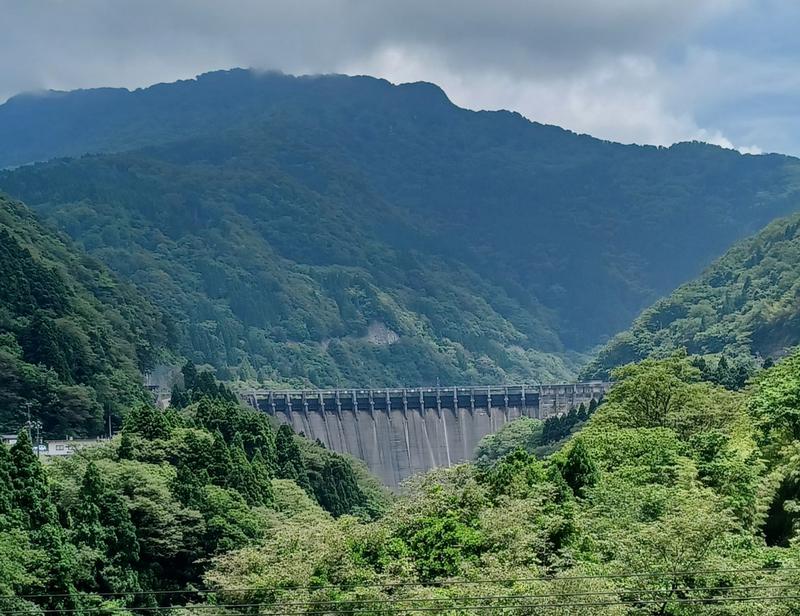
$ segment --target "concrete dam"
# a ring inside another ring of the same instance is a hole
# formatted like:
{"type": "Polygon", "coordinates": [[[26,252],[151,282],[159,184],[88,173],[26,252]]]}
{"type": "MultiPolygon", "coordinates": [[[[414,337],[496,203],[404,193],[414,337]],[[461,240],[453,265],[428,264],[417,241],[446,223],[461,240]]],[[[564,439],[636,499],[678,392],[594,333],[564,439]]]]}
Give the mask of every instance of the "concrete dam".
{"type": "Polygon", "coordinates": [[[437,468],[446,467],[471,459],[480,439],[498,430],[507,423],[523,416],[542,419],[567,412],[581,404],[600,399],[609,387],[609,383],[599,382],[526,386],[405,388],[289,391],[257,390],[243,397],[248,404],[292,426],[296,432],[320,441],[331,450],[352,455],[364,461],[372,472],[390,487],[395,487],[411,475],[437,468]]]}

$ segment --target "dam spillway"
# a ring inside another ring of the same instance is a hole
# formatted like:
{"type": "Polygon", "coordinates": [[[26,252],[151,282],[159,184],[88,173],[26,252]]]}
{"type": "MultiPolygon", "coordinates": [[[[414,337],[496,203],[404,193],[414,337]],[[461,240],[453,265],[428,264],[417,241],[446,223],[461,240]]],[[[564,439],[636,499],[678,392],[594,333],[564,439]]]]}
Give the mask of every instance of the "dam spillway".
{"type": "Polygon", "coordinates": [[[447,467],[471,459],[481,438],[498,430],[507,423],[522,416],[541,419],[564,413],[583,403],[588,405],[592,399],[599,400],[609,388],[608,383],[598,381],[586,383],[539,385],[362,389],[310,390],[257,390],[243,396],[248,404],[272,416],[313,440],[317,439],[333,451],[349,454],[364,461],[370,470],[388,486],[395,487],[411,475],[436,468],[447,467]]]}

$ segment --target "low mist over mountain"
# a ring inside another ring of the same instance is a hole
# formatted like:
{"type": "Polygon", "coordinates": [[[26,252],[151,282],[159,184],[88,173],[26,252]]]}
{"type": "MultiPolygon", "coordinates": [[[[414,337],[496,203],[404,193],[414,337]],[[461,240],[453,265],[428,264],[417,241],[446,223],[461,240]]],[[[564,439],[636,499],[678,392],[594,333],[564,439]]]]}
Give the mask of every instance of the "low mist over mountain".
{"type": "Polygon", "coordinates": [[[234,70],[136,91],[106,89],[18,96],[0,107],[1,165],[15,166],[60,156],[75,157],[4,171],[0,188],[21,198],[118,273],[129,278],[176,320],[184,355],[231,370],[228,374],[270,381],[362,385],[564,379],[572,376],[575,357],[625,328],[642,308],[697,274],[731,244],[799,206],[800,162],[784,155],[748,156],[698,142],[664,148],[619,145],[532,122],[511,112],[473,112],[455,107],[438,87],[425,83],[397,86],[370,77],[294,77],[234,70]]]}

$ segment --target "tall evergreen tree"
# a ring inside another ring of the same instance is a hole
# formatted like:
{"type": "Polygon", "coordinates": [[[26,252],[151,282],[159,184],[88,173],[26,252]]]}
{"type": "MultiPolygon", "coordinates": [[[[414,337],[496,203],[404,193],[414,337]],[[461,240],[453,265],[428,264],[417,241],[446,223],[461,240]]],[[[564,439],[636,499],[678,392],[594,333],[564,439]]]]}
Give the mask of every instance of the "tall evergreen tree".
{"type": "Polygon", "coordinates": [[[214,439],[211,452],[211,458],[208,470],[209,475],[215,484],[225,487],[229,484],[232,468],[232,462],[230,450],[221,432],[217,429],[214,433],[214,439]]]}
{"type": "Polygon", "coordinates": [[[299,447],[296,442],[294,432],[290,426],[286,424],[282,424],[277,431],[276,442],[276,458],[277,476],[280,478],[293,480],[311,494],[311,485],[299,447]]]}
{"type": "Polygon", "coordinates": [[[260,449],[257,449],[251,461],[251,465],[255,476],[262,503],[269,504],[273,501],[274,497],[271,480],[272,476],[270,469],[263,456],[260,449]]]}
{"type": "Polygon", "coordinates": [[[17,441],[10,450],[11,466],[11,479],[14,490],[13,497],[14,506],[21,514],[25,527],[29,529],[36,529],[48,524],[53,524],[57,522],[56,511],[50,499],[50,493],[47,479],[41,464],[37,457],[33,452],[32,444],[27,431],[23,429],[19,433],[17,441]]]}
{"type": "Polygon", "coordinates": [[[589,487],[595,483],[597,479],[598,473],[596,466],[589,452],[582,439],[576,438],[566,457],[561,469],[561,473],[567,483],[572,489],[576,496],[583,496],[585,488],[589,487]]]}
{"type": "Polygon", "coordinates": [[[0,444],[0,520],[5,516],[11,515],[13,511],[13,487],[12,480],[13,464],[9,449],[5,446],[0,444]]]}
{"type": "Polygon", "coordinates": [[[251,505],[263,504],[260,492],[257,478],[246,455],[241,435],[237,434],[234,439],[229,448],[230,452],[231,468],[227,483],[229,487],[236,489],[245,499],[251,505]]]}
{"type": "Polygon", "coordinates": [[[78,504],[73,516],[73,527],[76,541],[90,548],[98,550],[105,550],[104,526],[101,522],[101,500],[103,496],[103,484],[95,462],[90,462],[85,470],[80,490],[78,494],[78,504]]]}
{"type": "Polygon", "coordinates": [[[151,404],[140,404],[130,410],[124,421],[123,428],[138,433],[148,440],[169,438],[172,430],[168,416],[162,411],[151,404]]]}

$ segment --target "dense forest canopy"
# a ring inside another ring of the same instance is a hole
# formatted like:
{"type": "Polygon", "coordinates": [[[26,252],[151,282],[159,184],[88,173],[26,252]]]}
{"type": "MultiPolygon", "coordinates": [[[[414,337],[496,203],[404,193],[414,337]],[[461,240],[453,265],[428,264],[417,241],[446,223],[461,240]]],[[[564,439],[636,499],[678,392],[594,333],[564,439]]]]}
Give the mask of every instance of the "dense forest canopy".
{"type": "Polygon", "coordinates": [[[800,344],[800,214],[773,222],[754,237],[738,243],[712,265],[697,279],[682,286],[644,311],[634,322],[630,329],[614,337],[583,370],[584,378],[606,377],[614,367],[650,356],[664,356],[681,347],[697,355],[713,354],[722,356],[726,365],[740,364],[750,371],[753,362],[751,358],[770,359],[782,356],[789,348],[800,344]]]}
{"type": "Polygon", "coordinates": [[[116,427],[126,407],[150,398],[142,386],[141,374],[163,358],[174,336],[170,320],[130,285],[122,282],[104,266],[37,221],[33,213],[21,204],[0,195],[0,431],[13,433],[30,418],[42,422],[45,435],[97,435],[103,433],[109,414],[116,427]]]}
{"type": "Polygon", "coordinates": [[[566,379],[573,376],[577,355],[628,325],[638,310],[694,275],[732,243],[798,206],[799,162],[783,155],[749,156],[696,142],[666,148],[626,146],[531,122],[510,112],[472,112],[456,107],[433,84],[392,85],[376,78],[335,76],[299,78],[234,70],[140,90],[95,90],[16,97],[0,107],[0,134],[6,143],[3,164],[12,165],[64,155],[106,152],[20,168],[0,174],[0,187],[20,197],[117,272],[130,278],[176,321],[183,354],[218,367],[221,375],[273,382],[324,385],[385,385],[566,379]]]}
{"type": "MultiPolygon", "coordinates": [[[[238,406],[228,389],[188,364],[175,397],[179,407],[163,412],[146,405],[132,408],[121,434],[108,445],[42,467],[24,431],[13,448],[0,447],[0,597],[4,609],[32,616],[55,612],[129,614],[182,608],[174,613],[235,615],[245,613],[387,613],[464,613],[476,605],[523,614],[583,614],[793,614],[800,608],[800,600],[791,590],[799,586],[800,478],[800,351],[759,373],[745,391],[732,391],[707,380],[686,354],[631,364],[615,371],[616,386],[561,449],[542,459],[520,448],[508,450],[513,434],[487,446],[483,462],[440,470],[410,481],[391,503],[354,463],[294,436],[285,426],[276,432],[264,415],[238,406]]],[[[542,438],[538,421],[517,431],[521,443],[542,438]]]]}
{"type": "Polygon", "coordinates": [[[130,407],[121,432],[109,443],[45,465],[35,454],[28,432],[23,429],[12,448],[0,444],[0,610],[5,614],[39,615],[52,613],[125,614],[158,612],[159,606],[186,603],[210,567],[210,558],[247,546],[274,534],[287,516],[354,516],[365,521],[380,516],[389,502],[386,494],[360,463],[323,449],[298,436],[285,426],[276,430],[264,414],[240,406],[234,395],[207,372],[198,372],[191,363],[183,368],[183,384],[175,388],[177,405],[164,411],[144,402],[130,407]]]}

